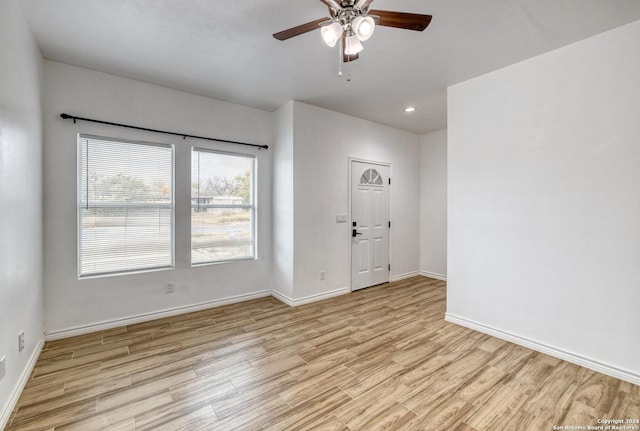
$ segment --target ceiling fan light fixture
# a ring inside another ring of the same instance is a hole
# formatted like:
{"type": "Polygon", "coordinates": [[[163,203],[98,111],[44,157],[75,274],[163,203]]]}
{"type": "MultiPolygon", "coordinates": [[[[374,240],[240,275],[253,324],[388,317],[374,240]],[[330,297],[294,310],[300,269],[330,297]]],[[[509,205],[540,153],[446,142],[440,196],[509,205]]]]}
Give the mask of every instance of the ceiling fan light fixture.
{"type": "Polygon", "coordinates": [[[339,23],[334,21],[330,24],[321,27],[321,35],[325,43],[330,47],[334,47],[340,38],[342,34],[342,27],[339,23]]]}
{"type": "Polygon", "coordinates": [[[375,29],[375,22],[373,18],[369,16],[358,16],[352,20],[352,28],[355,34],[360,41],[365,41],[369,39],[372,35],[375,29]]]}
{"type": "Polygon", "coordinates": [[[363,50],[363,46],[360,41],[355,34],[350,34],[352,35],[347,36],[345,42],[345,47],[344,54],[350,56],[357,54],[363,50]]]}

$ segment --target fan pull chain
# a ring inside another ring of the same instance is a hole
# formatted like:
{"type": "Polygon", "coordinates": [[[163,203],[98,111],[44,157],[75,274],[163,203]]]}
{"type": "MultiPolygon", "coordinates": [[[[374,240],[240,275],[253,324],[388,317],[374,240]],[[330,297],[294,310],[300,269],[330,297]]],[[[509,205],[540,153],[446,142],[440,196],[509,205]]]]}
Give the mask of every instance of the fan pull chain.
{"type": "Polygon", "coordinates": [[[342,43],[339,43],[338,46],[338,66],[339,64],[338,76],[341,77],[343,76],[342,67],[343,62],[342,43]]]}
{"type": "MultiPolygon", "coordinates": [[[[344,55],[342,45],[343,47],[342,43],[339,44],[338,55],[338,59],[339,59],[338,63],[339,67],[338,74],[339,77],[343,77],[343,73],[342,68],[344,64],[344,55]]],[[[350,83],[351,79],[350,73],[347,72],[346,77],[346,81],[350,83]]]]}

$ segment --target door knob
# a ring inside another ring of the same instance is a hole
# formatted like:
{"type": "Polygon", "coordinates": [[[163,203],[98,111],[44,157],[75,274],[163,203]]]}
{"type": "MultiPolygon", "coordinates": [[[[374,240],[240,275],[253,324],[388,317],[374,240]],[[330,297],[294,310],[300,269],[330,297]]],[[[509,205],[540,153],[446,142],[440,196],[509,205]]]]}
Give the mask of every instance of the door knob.
{"type": "Polygon", "coordinates": [[[356,237],[357,235],[361,235],[363,234],[359,232],[358,233],[356,229],[352,229],[352,237],[356,237]]]}

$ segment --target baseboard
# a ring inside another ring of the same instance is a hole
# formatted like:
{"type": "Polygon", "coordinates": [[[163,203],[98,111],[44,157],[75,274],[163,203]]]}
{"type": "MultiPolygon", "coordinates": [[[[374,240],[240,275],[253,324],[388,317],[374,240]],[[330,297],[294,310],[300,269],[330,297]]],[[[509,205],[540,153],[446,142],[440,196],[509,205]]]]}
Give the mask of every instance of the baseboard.
{"type": "Polygon", "coordinates": [[[346,294],[350,293],[351,291],[349,287],[345,287],[339,289],[314,295],[310,295],[302,298],[297,299],[293,299],[281,293],[274,290],[272,292],[273,297],[290,306],[294,307],[315,302],[346,294]]]}
{"type": "Polygon", "coordinates": [[[636,385],[640,385],[640,375],[631,371],[622,369],[590,358],[533,340],[508,332],[501,330],[470,320],[449,313],[445,313],[445,320],[460,325],[522,346],[590,369],[631,383],[636,385]]]}
{"type": "Polygon", "coordinates": [[[29,378],[35,366],[41,352],[44,346],[45,339],[42,336],[33,352],[16,385],[10,395],[8,400],[0,413],[0,430],[3,430],[7,426],[11,416],[11,414],[16,405],[29,378]]]}
{"type": "Polygon", "coordinates": [[[249,294],[241,295],[179,307],[143,314],[86,325],[60,330],[45,332],[45,340],[48,341],[71,337],[134,324],[162,318],[171,317],[177,315],[236,303],[271,296],[271,291],[268,290],[249,294]]]}
{"type": "Polygon", "coordinates": [[[415,271],[407,273],[396,275],[391,277],[390,282],[394,282],[414,277],[421,275],[419,271],[415,271]]]}
{"type": "Polygon", "coordinates": [[[425,271],[421,271],[418,273],[422,276],[426,277],[443,281],[447,281],[447,276],[442,274],[434,273],[425,271]]]}
{"type": "Polygon", "coordinates": [[[294,305],[294,300],[291,298],[277,291],[273,290],[272,289],[271,295],[276,299],[282,302],[291,307],[295,306],[294,305]]]}

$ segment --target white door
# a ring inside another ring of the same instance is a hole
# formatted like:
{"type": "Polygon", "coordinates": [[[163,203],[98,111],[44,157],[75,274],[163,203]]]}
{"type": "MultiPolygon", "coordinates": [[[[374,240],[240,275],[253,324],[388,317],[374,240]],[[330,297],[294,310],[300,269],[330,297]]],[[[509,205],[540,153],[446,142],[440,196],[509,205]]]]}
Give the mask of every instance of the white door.
{"type": "Polygon", "coordinates": [[[352,290],[360,289],[389,281],[389,165],[351,161],[351,230],[352,290]]]}

